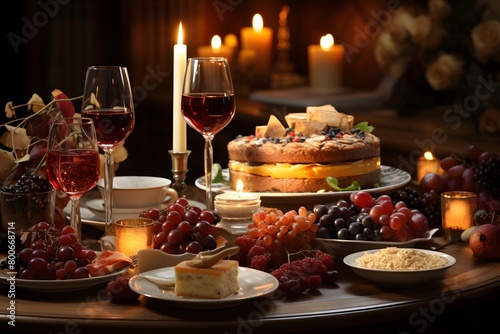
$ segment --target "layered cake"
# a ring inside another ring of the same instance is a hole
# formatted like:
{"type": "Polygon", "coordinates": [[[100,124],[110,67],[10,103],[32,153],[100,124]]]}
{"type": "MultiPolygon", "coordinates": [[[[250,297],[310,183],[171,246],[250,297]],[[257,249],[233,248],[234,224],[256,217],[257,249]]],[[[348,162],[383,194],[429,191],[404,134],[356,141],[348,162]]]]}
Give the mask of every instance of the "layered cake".
{"type": "Polygon", "coordinates": [[[299,192],[336,191],[327,183],[327,178],[336,178],[339,188],[346,188],[355,181],[363,188],[373,188],[380,180],[380,139],[367,130],[368,126],[354,126],[354,116],[340,113],[331,105],[308,107],[305,112],[286,115],[287,128],[274,116],[271,116],[267,126],[257,127],[255,135],[241,136],[228,143],[228,149],[230,182],[234,188],[239,179],[244,183],[244,191],[257,192],[299,192]]]}
{"type": "Polygon", "coordinates": [[[174,293],[178,296],[212,299],[219,299],[224,298],[234,293],[239,290],[238,275],[238,261],[230,260],[220,260],[214,266],[207,268],[201,268],[190,266],[188,261],[183,261],[175,266],[175,284],[174,293]]]}

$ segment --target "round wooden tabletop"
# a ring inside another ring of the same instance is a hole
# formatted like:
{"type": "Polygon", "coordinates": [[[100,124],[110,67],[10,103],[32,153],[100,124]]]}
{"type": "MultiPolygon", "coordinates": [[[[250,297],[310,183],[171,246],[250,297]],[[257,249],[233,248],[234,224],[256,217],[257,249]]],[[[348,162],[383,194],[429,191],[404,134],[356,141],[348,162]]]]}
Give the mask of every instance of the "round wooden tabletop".
{"type": "MultiPolygon", "coordinates": [[[[322,286],[319,290],[304,294],[296,298],[286,298],[277,292],[272,295],[251,300],[229,308],[197,309],[179,307],[164,301],[141,296],[138,302],[130,305],[111,304],[105,294],[105,284],[79,291],[59,293],[36,292],[15,288],[15,296],[9,296],[9,289],[3,284],[0,299],[0,329],[13,331],[65,333],[108,333],[112,331],[153,333],[159,330],[168,333],[177,333],[181,331],[209,333],[307,333],[340,331],[367,332],[429,333],[433,329],[439,328],[438,332],[451,321],[459,329],[464,328],[467,320],[461,316],[481,316],[479,306],[500,295],[500,262],[481,260],[474,256],[467,244],[461,242],[449,245],[439,251],[455,256],[457,263],[447,271],[443,280],[430,282],[419,287],[403,289],[385,288],[374,284],[358,276],[338,258],[335,265],[340,274],[336,285],[322,286]],[[14,302],[15,306],[14,316],[6,307],[14,302]],[[15,328],[8,324],[11,318],[15,318],[15,328]]],[[[442,238],[433,238],[431,243],[445,243],[442,238]]]]}

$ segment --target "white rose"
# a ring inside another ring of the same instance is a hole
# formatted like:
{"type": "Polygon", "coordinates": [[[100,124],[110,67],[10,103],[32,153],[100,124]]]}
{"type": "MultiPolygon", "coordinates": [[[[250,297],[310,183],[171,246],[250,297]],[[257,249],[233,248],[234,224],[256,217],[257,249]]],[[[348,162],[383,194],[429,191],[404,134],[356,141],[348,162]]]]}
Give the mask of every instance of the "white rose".
{"type": "Polygon", "coordinates": [[[450,14],[452,10],[452,9],[449,3],[445,0],[430,0],[428,4],[429,12],[431,17],[435,19],[442,20],[446,19],[450,14]]]}
{"type": "Polygon", "coordinates": [[[396,13],[387,28],[387,33],[388,31],[394,41],[398,43],[401,43],[407,40],[409,36],[409,31],[412,25],[415,18],[407,11],[403,10],[396,13]]]}
{"type": "Polygon", "coordinates": [[[500,132],[500,110],[495,108],[488,108],[481,114],[479,122],[479,128],[480,132],[488,134],[494,134],[500,132]]]}
{"type": "Polygon", "coordinates": [[[384,68],[390,60],[397,56],[397,49],[398,51],[397,45],[394,41],[391,36],[388,32],[382,32],[378,37],[377,43],[376,43],[374,52],[375,58],[380,68],[384,68]]]}
{"type": "Polygon", "coordinates": [[[426,72],[426,76],[427,80],[430,85],[434,90],[439,91],[446,90],[452,87],[457,85],[462,77],[463,71],[464,61],[459,59],[453,55],[447,54],[442,54],[432,63],[427,67],[426,72]]]}
{"type": "Polygon", "coordinates": [[[381,33],[378,38],[375,48],[374,52],[375,58],[380,67],[383,68],[398,58],[403,57],[408,54],[412,54],[415,49],[406,43],[396,43],[392,38],[391,34],[387,31],[381,33]]]}
{"type": "Polygon", "coordinates": [[[488,62],[488,60],[492,60],[496,62],[500,62],[500,22],[491,20],[489,20],[481,23],[475,27],[471,32],[471,37],[475,53],[476,58],[480,61],[484,63],[488,62]]]}
{"type": "Polygon", "coordinates": [[[426,15],[420,15],[414,20],[412,25],[410,29],[410,34],[414,42],[418,45],[424,49],[429,50],[435,50],[439,45],[447,33],[442,26],[438,20],[432,19],[426,15]]]}

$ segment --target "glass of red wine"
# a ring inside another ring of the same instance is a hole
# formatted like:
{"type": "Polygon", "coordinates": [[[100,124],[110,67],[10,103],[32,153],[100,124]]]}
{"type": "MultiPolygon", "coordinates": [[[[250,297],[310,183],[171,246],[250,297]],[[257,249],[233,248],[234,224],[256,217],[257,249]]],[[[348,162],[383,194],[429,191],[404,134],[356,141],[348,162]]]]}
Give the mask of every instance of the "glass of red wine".
{"type": "Polygon", "coordinates": [[[212,189],[212,176],[213,154],[212,141],[215,135],[227,125],[232,119],[236,109],[233,85],[229,65],[227,59],[223,57],[197,57],[188,59],[184,80],[182,96],[181,108],[183,116],[189,126],[201,134],[205,138],[204,155],[204,162],[206,194],[206,206],[207,210],[213,210],[212,189]]]}
{"type": "Polygon", "coordinates": [[[82,195],[93,188],[98,182],[100,175],[100,165],[99,150],[94,123],[90,118],[73,117],[71,118],[57,118],[51,121],[48,138],[47,150],[46,169],[48,178],[53,186],[58,190],[67,194],[71,201],[71,206],[70,223],[74,230],[77,237],[77,241],[81,241],[81,221],[79,201],[82,195]]]}
{"type": "Polygon", "coordinates": [[[94,121],[97,137],[98,146],[104,151],[105,159],[104,182],[105,230],[104,235],[106,235],[112,223],[112,195],[113,179],[115,171],[114,166],[114,161],[112,156],[113,150],[127,138],[131,133],[134,127],[135,120],[133,98],[127,68],[120,66],[92,66],[87,69],[82,102],[82,116],[90,118],[94,121]]]}

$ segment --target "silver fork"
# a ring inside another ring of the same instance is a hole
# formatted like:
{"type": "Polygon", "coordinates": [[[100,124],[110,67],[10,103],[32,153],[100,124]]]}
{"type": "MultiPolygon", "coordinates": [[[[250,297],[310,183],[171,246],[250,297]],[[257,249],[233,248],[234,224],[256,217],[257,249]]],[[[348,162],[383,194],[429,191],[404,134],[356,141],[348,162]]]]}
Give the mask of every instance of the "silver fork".
{"type": "Polygon", "coordinates": [[[133,268],[136,268],[138,263],[138,257],[137,255],[133,255],[130,257],[132,261],[133,268]]]}

